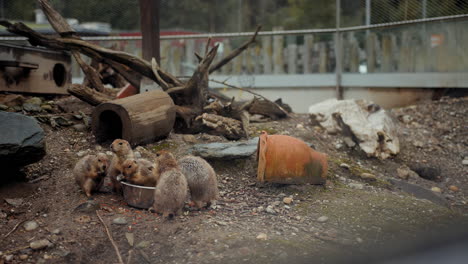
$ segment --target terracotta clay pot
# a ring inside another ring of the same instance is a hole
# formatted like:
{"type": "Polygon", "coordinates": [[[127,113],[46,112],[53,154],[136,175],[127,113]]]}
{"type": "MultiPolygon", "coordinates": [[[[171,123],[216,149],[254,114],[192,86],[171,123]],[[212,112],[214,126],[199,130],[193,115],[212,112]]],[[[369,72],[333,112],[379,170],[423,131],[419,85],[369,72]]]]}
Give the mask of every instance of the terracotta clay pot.
{"type": "Polygon", "coordinates": [[[325,154],[315,151],[304,142],[296,138],[284,135],[268,135],[263,131],[258,141],[257,156],[258,164],[257,177],[258,181],[263,182],[265,181],[270,182],[286,184],[302,184],[306,183],[315,184],[325,184],[328,167],[327,158],[325,154]]]}

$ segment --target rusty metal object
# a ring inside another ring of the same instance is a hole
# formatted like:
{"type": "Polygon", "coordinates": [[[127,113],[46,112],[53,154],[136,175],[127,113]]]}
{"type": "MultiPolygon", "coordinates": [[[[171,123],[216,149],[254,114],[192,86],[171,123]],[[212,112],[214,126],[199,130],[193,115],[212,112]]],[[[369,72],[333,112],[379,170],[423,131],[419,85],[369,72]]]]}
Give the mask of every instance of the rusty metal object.
{"type": "Polygon", "coordinates": [[[0,46],[0,91],[15,92],[21,92],[45,94],[68,94],[67,89],[71,82],[71,58],[69,54],[65,52],[52,51],[48,49],[35,47],[14,45],[2,43],[0,46]]]}
{"type": "Polygon", "coordinates": [[[127,203],[129,205],[133,207],[144,209],[150,208],[153,204],[155,187],[151,187],[135,185],[131,184],[127,182],[121,181],[123,192],[124,199],[127,203]]]}
{"type": "Polygon", "coordinates": [[[102,142],[111,141],[118,138],[124,139],[133,145],[148,143],[167,136],[173,128],[176,114],[174,104],[170,96],[166,93],[162,91],[153,91],[110,101],[98,105],[93,111],[92,116],[92,130],[98,142],[102,142]]]}
{"type": "Polygon", "coordinates": [[[327,158],[325,154],[316,151],[309,147],[305,142],[293,137],[282,135],[268,135],[263,131],[258,141],[257,155],[258,163],[257,178],[259,182],[270,182],[286,184],[303,184],[307,183],[314,184],[325,184],[328,167],[327,158]]]}

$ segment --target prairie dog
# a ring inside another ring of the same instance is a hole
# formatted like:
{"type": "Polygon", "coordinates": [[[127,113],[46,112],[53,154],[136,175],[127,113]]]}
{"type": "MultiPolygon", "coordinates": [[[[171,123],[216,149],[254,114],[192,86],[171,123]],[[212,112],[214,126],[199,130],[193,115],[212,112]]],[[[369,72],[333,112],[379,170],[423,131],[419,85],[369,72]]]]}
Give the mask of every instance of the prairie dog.
{"type": "Polygon", "coordinates": [[[127,159],[123,164],[123,175],[126,180],[131,183],[137,185],[155,187],[159,178],[159,174],[155,165],[149,161],[144,159],[127,159]]]}
{"type": "Polygon", "coordinates": [[[154,202],[153,207],[156,212],[163,214],[163,217],[171,216],[181,212],[184,205],[187,194],[188,188],[186,179],[179,168],[176,160],[172,154],[166,151],[158,151],[156,161],[158,165],[158,172],[160,176],[159,181],[156,187],[154,195],[154,202]]]}
{"type": "Polygon", "coordinates": [[[112,159],[108,170],[108,174],[111,180],[114,192],[122,192],[122,187],[117,178],[123,172],[123,168],[122,166],[125,160],[135,158],[131,147],[128,141],[121,139],[117,139],[113,141],[110,147],[112,152],[114,152],[114,155],[112,159]]]}
{"type": "Polygon", "coordinates": [[[209,163],[205,160],[199,157],[189,155],[182,158],[178,161],[180,169],[185,176],[190,190],[192,200],[197,208],[201,208],[206,204],[207,208],[212,204],[210,203],[218,198],[218,189],[216,173],[209,163]]]}
{"type": "Polygon", "coordinates": [[[103,183],[106,174],[106,170],[108,166],[109,161],[107,155],[103,153],[99,153],[96,155],[87,155],[78,161],[74,168],[73,172],[75,177],[76,182],[82,189],[85,193],[87,197],[91,197],[92,192],[98,191],[101,187],[103,183]]]}

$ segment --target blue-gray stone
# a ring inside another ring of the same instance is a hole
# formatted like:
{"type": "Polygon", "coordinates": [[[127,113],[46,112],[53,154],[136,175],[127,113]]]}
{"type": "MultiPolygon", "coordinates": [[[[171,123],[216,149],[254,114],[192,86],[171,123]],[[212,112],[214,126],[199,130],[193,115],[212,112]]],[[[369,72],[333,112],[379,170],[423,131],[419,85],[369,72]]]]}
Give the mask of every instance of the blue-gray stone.
{"type": "Polygon", "coordinates": [[[9,168],[19,167],[36,162],[42,159],[46,153],[45,147],[44,132],[35,119],[18,113],[0,112],[0,166],[6,166],[9,168]]]}
{"type": "Polygon", "coordinates": [[[194,145],[189,151],[194,155],[200,156],[206,159],[220,159],[225,160],[243,158],[247,158],[256,152],[259,137],[255,137],[247,141],[243,141],[223,143],[218,143],[198,144],[194,145]]]}

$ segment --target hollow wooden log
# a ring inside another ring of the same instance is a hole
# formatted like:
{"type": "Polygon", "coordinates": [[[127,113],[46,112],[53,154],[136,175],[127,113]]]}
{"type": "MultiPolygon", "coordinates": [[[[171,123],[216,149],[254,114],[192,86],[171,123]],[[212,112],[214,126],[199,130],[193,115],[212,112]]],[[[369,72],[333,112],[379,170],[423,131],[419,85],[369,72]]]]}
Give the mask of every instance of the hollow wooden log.
{"type": "Polygon", "coordinates": [[[97,141],[101,143],[111,141],[117,138],[121,138],[126,140],[133,146],[152,142],[156,140],[167,136],[172,129],[175,121],[175,107],[173,102],[169,95],[162,91],[153,91],[111,101],[99,105],[93,110],[92,117],[92,129],[97,141]]]}

